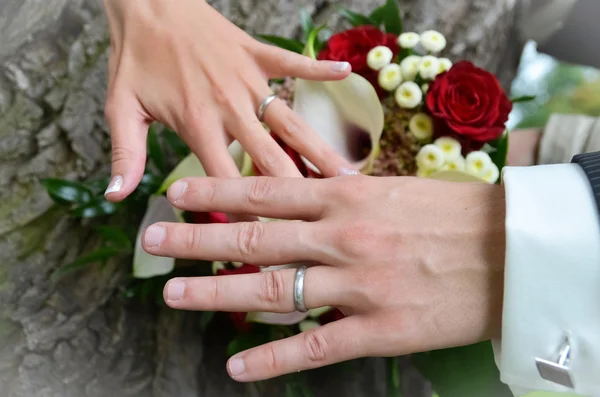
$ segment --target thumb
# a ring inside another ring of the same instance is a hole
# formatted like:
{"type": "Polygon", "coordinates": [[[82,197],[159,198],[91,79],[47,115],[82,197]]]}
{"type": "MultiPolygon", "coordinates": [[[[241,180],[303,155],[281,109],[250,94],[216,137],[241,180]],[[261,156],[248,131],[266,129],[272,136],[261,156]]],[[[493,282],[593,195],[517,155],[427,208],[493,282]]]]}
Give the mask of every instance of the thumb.
{"type": "Polygon", "coordinates": [[[105,197],[110,201],[115,202],[122,201],[136,189],[144,173],[146,160],[146,140],[150,122],[139,110],[138,102],[134,100],[129,102],[119,101],[112,101],[106,104],[105,112],[111,134],[112,154],[111,180],[105,192],[105,197]]]}

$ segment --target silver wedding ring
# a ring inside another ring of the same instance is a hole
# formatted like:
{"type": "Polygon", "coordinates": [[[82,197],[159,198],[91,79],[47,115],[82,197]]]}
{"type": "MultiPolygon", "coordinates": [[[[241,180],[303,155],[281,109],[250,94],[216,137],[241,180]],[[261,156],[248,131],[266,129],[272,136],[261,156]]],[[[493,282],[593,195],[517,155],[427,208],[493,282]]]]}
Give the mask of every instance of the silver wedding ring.
{"type": "Polygon", "coordinates": [[[305,304],[304,295],[304,284],[305,276],[307,268],[306,266],[300,266],[296,271],[295,275],[293,296],[294,300],[294,304],[297,311],[304,313],[308,311],[308,310],[305,304]]]}
{"type": "Polygon", "coordinates": [[[268,107],[272,102],[273,100],[277,99],[277,95],[270,95],[265,98],[265,99],[260,105],[257,114],[259,121],[263,122],[264,116],[266,111],[268,107]]]}

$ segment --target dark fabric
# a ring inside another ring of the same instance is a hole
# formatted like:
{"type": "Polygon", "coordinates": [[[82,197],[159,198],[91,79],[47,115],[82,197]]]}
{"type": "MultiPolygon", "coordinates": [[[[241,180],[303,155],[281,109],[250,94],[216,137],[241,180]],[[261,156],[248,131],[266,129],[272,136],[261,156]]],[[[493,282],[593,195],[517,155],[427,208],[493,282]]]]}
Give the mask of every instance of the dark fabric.
{"type": "Polygon", "coordinates": [[[596,202],[600,215],[600,152],[591,152],[593,153],[580,154],[573,156],[572,163],[578,164],[582,168],[589,180],[596,202]]]}

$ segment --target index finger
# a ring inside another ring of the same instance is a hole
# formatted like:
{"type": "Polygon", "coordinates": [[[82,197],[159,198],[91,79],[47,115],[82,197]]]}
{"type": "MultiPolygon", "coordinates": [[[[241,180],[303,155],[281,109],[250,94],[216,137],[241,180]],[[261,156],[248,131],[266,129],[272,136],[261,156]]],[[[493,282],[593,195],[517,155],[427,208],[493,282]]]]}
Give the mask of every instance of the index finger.
{"type": "Polygon", "coordinates": [[[214,211],[239,214],[248,214],[273,218],[287,219],[315,220],[321,217],[327,208],[326,191],[327,180],[296,178],[249,177],[232,179],[208,178],[186,178],[176,182],[168,189],[167,196],[173,205],[182,210],[199,212],[214,211]]]}

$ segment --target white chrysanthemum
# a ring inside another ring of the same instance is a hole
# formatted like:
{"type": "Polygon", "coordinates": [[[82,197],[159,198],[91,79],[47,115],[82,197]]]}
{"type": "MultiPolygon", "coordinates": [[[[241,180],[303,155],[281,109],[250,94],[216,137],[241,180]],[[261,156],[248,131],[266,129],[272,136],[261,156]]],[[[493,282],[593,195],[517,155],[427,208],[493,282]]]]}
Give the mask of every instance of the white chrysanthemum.
{"type": "Polygon", "coordinates": [[[415,136],[418,140],[425,141],[431,139],[434,130],[433,123],[433,119],[425,113],[417,113],[410,119],[409,124],[409,129],[413,136],[415,136]]]}
{"type": "Polygon", "coordinates": [[[299,324],[299,328],[301,332],[307,332],[308,330],[316,328],[320,326],[321,325],[317,322],[312,320],[304,320],[299,324]]]}
{"type": "Polygon", "coordinates": [[[395,93],[395,99],[397,103],[401,108],[408,109],[412,109],[418,106],[421,102],[423,98],[423,94],[419,86],[415,82],[409,81],[401,84],[397,89],[395,93]]]}
{"type": "Polygon", "coordinates": [[[413,81],[417,75],[419,71],[418,67],[421,60],[421,56],[411,55],[401,61],[400,65],[403,79],[406,81],[413,81]]]}
{"type": "Polygon", "coordinates": [[[432,174],[438,170],[432,170],[420,167],[417,170],[416,176],[419,177],[426,178],[430,176],[432,174]]]}
{"type": "Polygon", "coordinates": [[[389,65],[393,57],[393,53],[391,49],[386,46],[377,46],[369,51],[367,58],[367,63],[370,68],[374,70],[379,70],[387,65],[389,65]]]}
{"type": "Polygon", "coordinates": [[[482,177],[488,172],[493,163],[490,157],[487,153],[480,151],[475,151],[468,154],[466,158],[466,166],[465,171],[470,174],[475,176],[482,177]]]}
{"type": "Polygon", "coordinates": [[[500,176],[499,168],[493,162],[489,167],[487,172],[483,175],[482,176],[483,179],[489,183],[493,184],[497,182],[500,176]]]}
{"type": "Polygon", "coordinates": [[[456,139],[448,137],[441,137],[436,139],[434,143],[437,146],[441,148],[444,153],[445,159],[450,160],[448,159],[453,159],[461,156],[462,147],[460,143],[456,139]]]}
{"type": "Polygon", "coordinates": [[[466,165],[466,161],[464,157],[460,156],[449,160],[447,159],[444,164],[441,168],[441,170],[446,171],[459,171],[464,172],[465,170],[466,165]]]}
{"type": "Polygon", "coordinates": [[[439,74],[440,66],[440,62],[437,57],[431,56],[424,56],[421,60],[418,67],[420,76],[425,79],[433,79],[439,74]]]}
{"type": "Polygon", "coordinates": [[[225,263],[220,261],[214,261],[212,264],[212,274],[215,275],[216,275],[218,270],[225,270],[226,268],[225,263]]]}
{"type": "Polygon", "coordinates": [[[426,83],[421,86],[422,93],[423,92],[425,95],[428,92],[429,88],[429,84],[426,83]]]}
{"type": "Polygon", "coordinates": [[[428,51],[435,54],[441,52],[446,46],[446,39],[443,34],[434,30],[429,30],[421,34],[421,43],[424,48],[428,51]]]}
{"type": "Polygon", "coordinates": [[[437,170],[441,168],[445,161],[444,156],[442,149],[437,146],[432,144],[429,144],[422,147],[416,157],[417,164],[420,169],[422,168],[428,170],[437,170]]]}
{"type": "Polygon", "coordinates": [[[453,65],[453,63],[447,58],[439,58],[440,67],[439,72],[440,73],[445,72],[451,69],[453,65]]]}
{"type": "Polygon", "coordinates": [[[388,91],[393,91],[402,83],[402,79],[401,70],[399,64],[392,63],[382,68],[379,72],[378,79],[379,85],[384,89],[388,91]]]}
{"type": "Polygon", "coordinates": [[[401,48],[407,49],[411,49],[415,47],[419,44],[420,40],[420,35],[416,33],[412,32],[407,32],[401,34],[398,39],[398,43],[401,48]]]}

